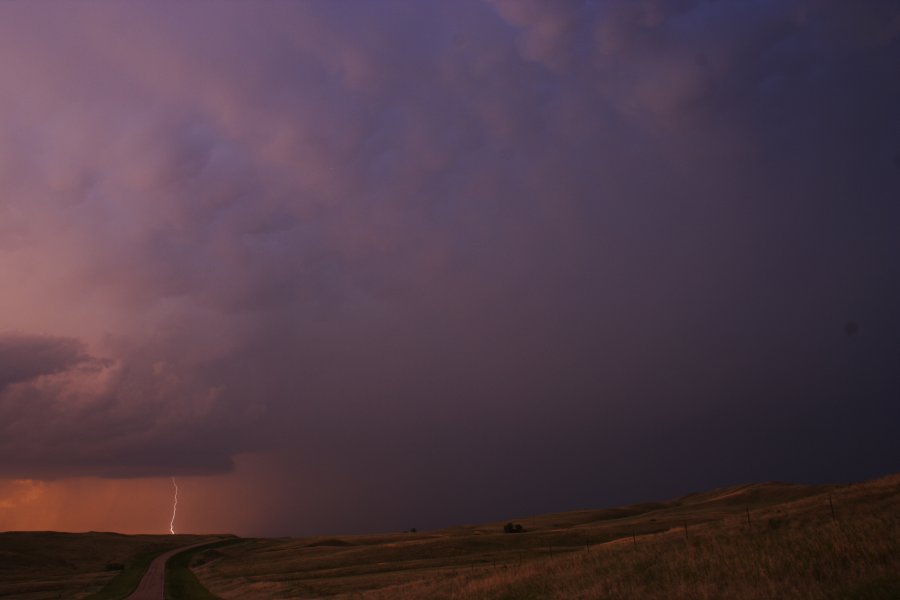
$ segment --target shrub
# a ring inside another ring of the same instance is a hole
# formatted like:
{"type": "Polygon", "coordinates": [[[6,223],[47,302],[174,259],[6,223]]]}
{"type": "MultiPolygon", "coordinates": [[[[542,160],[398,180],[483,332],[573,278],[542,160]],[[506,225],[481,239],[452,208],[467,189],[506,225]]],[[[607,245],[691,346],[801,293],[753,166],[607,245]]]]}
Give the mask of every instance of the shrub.
{"type": "Polygon", "coordinates": [[[522,533],[526,531],[521,524],[509,522],[504,527],[504,533],[522,533]]]}

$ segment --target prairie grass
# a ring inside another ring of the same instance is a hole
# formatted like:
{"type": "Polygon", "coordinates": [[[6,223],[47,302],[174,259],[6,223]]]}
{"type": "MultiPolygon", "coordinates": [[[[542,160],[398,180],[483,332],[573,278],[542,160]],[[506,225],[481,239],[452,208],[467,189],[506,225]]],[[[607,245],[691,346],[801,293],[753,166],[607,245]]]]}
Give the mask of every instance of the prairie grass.
{"type": "Polygon", "coordinates": [[[519,534],[502,534],[503,523],[418,534],[272,540],[247,540],[224,549],[194,570],[203,584],[222,599],[320,598],[388,600],[485,598],[489,600],[563,598],[755,599],[760,598],[836,599],[900,599],[900,474],[879,480],[848,486],[797,486],[785,484],[758,484],[687,496],[674,501],[598,511],[583,511],[518,519],[530,531],[519,534]]]}

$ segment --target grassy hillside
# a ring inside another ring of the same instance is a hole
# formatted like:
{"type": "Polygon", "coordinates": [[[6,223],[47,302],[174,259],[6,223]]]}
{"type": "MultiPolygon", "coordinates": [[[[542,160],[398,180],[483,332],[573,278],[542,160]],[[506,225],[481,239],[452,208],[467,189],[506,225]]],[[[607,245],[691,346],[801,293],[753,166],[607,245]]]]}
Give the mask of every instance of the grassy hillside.
{"type": "Polygon", "coordinates": [[[110,600],[123,597],[132,591],[152,558],[166,550],[203,540],[209,536],[181,536],[125,535],[109,533],[8,532],[0,534],[0,596],[19,600],[82,599],[110,600]]]}
{"type": "Polygon", "coordinates": [[[674,501],[511,519],[525,528],[523,533],[503,533],[504,522],[424,533],[303,539],[251,540],[197,554],[193,572],[214,594],[227,599],[339,598],[402,599],[655,598],[900,598],[900,474],[870,482],[848,486],[804,486],[773,483],[746,485],[687,496],[674,501]]]}

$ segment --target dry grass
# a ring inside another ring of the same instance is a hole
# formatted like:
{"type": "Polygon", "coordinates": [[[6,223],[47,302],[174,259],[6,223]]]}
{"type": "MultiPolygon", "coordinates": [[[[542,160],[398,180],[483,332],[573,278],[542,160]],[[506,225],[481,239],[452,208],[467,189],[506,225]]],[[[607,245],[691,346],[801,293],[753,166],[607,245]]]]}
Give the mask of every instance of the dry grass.
{"type": "Polygon", "coordinates": [[[760,484],[691,495],[672,502],[631,506],[615,510],[573,512],[518,520],[530,531],[523,534],[502,534],[502,523],[417,534],[276,540],[249,540],[202,557],[204,564],[194,569],[201,581],[215,594],[230,599],[334,598],[376,600],[436,599],[623,598],[855,598],[900,598],[900,474],[876,481],[840,487],[760,484]],[[752,526],[746,525],[748,508],[752,526]]]}

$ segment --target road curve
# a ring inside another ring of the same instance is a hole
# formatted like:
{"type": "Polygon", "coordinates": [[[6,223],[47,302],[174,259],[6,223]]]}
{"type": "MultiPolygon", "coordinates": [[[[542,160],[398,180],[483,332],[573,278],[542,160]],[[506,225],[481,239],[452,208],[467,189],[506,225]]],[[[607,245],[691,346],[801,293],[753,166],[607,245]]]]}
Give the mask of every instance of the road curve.
{"type": "Polygon", "coordinates": [[[140,582],[137,588],[126,600],[164,600],[165,596],[165,569],[167,561],[174,555],[189,549],[214,543],[209,541],[201,543],[177,548],[162,554],[153,560],[140,582]]]}

